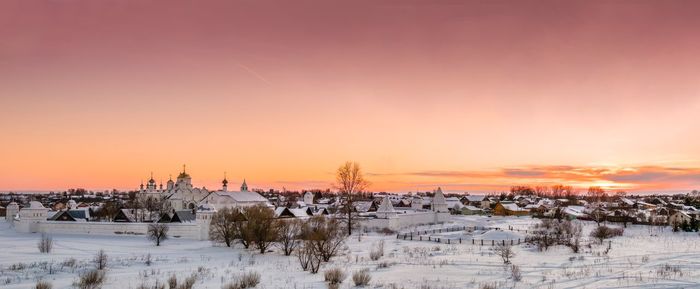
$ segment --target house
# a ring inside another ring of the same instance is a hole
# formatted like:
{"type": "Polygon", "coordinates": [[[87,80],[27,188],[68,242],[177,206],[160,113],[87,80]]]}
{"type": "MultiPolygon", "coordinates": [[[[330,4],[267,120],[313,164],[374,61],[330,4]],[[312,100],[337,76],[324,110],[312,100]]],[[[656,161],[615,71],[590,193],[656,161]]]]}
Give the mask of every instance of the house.
{"type": "Polygon", "coordinates": [[[485,213],[485,210],[474,206],[468,205],[463,207],[462,206],[461,213],[464,215],[480,215],[485,213]]]}
{"type": "Polygon", "coordinates": [[[113,222],[136,222],[136,218],[135,217],[131,212],[131,210],[127,209],[122,209],[118,211],[113,220],[113,222]]]}
{"type": "Polygon", "coordinates": [[[56,213],[47,220],[51,221],[88,221],[88,218],[87,211],[83,210],[63,210],[65,211],[60,211],[56,213]]]}
{"type": "Polygon", "coordinates": [[[683,222],[685,222],[690,223],[693,218],[690,214],[684,211],[677,211],[677,212],[671,215],[668,220],[668,224],[674,227],[680,226],[683,222]]]}
{"type": "Polygon", "coordinates": [[[177,223],[194,222],[196,219],[195,214],[191,211],[193,210],[178,210],[174,212],[170,218],[169,222],[172,223],[177,223]]]}
{"type": "Polygon", "coordinates": [[[489,200],[486,196],[482,195],[469,195],[464,197],[463,196],[462,201],[464,205],[470,205],[479,208],[486,209],[490,208],[490,204],[491,204],[489,200]]]}
{"type": "Polygon", "coordinates": [[[279,207],[275,209],[275,216],[278,218],[307,218],[313,215],[313,213],[310,208],[293,208],[279,207]]]}
{"type": "Polygon", "coordinates": [[[565,217],[570,220],[579,219],[587,219],[588,215],[584,212],[586,207],[582,206],[568,206],[561,210],[561,214],[565,217]]]}
{"type": "Polygon", "coordinates": [[[527,215],[530,213],[528,209],[521,208],[514,203],[510,202],[498,202],[495,207],[493,211],[494,216],[495,215],[504,216],[522,216],[527,215]]]}

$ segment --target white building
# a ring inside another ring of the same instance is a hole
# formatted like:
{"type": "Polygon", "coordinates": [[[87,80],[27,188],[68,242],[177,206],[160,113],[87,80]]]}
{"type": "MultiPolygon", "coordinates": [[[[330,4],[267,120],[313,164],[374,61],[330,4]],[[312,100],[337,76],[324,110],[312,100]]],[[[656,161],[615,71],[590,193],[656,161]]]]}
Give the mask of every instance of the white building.
{"type": "Polygon", "coordinates": [[[244,180],[239,191],[228,191],[228,181],[225,175],[222,184],[222,189],[218,191],[210,191],[205,187],[199,188],[192,186],[192,177],[186,172],[186,168],[183,164],[183,170],[177,177],[175,183],[171,178],[168,182],[164,190],[163,185],[157,186],[152,174],[146,185],[141,184],[141,188],[140,193],[144,196],[167,199],[174,210],[193,209],[197,208],[201,203],[211,203],[217,208],[250,206],[258,204],[269,205],[268,201],[258,193],[249,191],[246,181],[244,180]]]}

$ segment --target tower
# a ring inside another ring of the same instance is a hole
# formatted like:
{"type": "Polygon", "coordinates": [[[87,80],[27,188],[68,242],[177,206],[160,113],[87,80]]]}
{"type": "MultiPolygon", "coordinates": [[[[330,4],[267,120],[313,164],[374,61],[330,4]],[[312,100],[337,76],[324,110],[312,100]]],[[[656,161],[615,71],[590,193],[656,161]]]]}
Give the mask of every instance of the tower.
{"type": "Polygon", "coordinates": [[[183,171],[178,175],[177,180],[175,186],[179,188],[192,188],[191,179],[190,175],[186,173],[186,165],[183,164],[183,171]]]}
{"type": "Polygon", "coordinates": [[[151,172],[150,179],[148,180],[147,187],[146,185],[147,190],[151,191],[156,190],[156,182],[153,177],[153,172],[151,172]]]}
{"type": "Polygon", "coordinates": [[[306,205],[309,206],[313,204],[314,197],[313,193],[309,192],[306,192],[303,197],[303,200],[306,205]]]}
{"type": "Polygon", "coordinates": [[[6,221],[11,223],[14,222],[16,216],[19,211],[19,207],[17,203],[16,202],[12,202],[8,204],[6,208],[6,221]]]}
{"type": "Polygon", "coordinates": [[[167,190],[172,190],[174,187],[174,183],[172,179],[172,177],[173,176],[169,175],[169,180],[166,185],[167,190]]]}
{"type": "Polygon", "coordinates": [[[444,213],[449,212],[448,209],[445,197],[440,187],[438,187],[433,198],[431,206],[433,211],[439,213],[444,213]]]}
{"type": "Polygon", "coordinates": [[[394,209],[392,204],[388,196],[385,196],[382,201],[376,213],[378,218],[387,219],[396,217],[397,213],[394,209]]]}
{"type": "Polygon", "coordinates": [[[40,203],[36,201],[31,201],[29,206],[21,209],[19,212],[19,221],[16,227],[19,232],[32,233],[39,231],[39,223],[47,220],[48,208],[46,208],[40,203]]]}
{"type": "Polygon", "coordinates": [[[212,205],[207,203],[205,204],[200,204],[196,211],[195,216],[196,222],[200,228],[200,240],[209,240],[209,228],[213,215],[218,210],[212,205]]]}
{"type": "Polygon", "coordinates": [[[224,172],[224,178],[222,182],[222,191],[226,192],[227,190],[227,186],[228,182],[226,176],[226,172],[224,172]]]}
{"type": "Polygon", "coordinates": [[[246,192],[248,191],[248,187],[246,183],[246,182],[245,178],[241,186],[240,191],[242,192],[246,192]]]}

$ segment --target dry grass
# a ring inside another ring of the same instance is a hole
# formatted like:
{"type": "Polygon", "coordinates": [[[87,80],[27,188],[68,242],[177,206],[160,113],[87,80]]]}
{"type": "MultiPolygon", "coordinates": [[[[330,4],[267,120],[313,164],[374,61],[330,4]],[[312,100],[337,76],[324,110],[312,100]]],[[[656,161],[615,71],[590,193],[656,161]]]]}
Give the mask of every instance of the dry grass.
{"type": "Polygon", "coordinates": [[[356,287],[363,287],[368,285],[371,280],[371,277],[368,269],[363,269],[353,273],[352,279],[356,287]]]}

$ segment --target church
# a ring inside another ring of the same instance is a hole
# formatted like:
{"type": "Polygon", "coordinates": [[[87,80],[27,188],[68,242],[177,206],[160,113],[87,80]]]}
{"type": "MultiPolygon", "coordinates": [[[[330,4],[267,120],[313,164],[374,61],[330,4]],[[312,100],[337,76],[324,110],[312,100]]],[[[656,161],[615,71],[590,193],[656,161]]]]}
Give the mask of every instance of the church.
{"type": "Polygon", "coordinates": [[[145,186],[142,182],[140,186],[140,195],[147,197],[163,198],[169,201],[173,210],[193,209],[197,208],[201,205],[207,204],[218,209],[223,208],[230,208],[251,206],[259,204],[270,206],[268,200],[256,192],[249,191],[245,179],[239,191],[228,191],[228,181],[225,175],[222,184],[222,189],[210,191],[205,187],[199,188],[192,186],[192,177],[186,172],[186,168],[183,164],[183,169],[174,183],[172,179],[169,179],[164,190],[162,182],[158,187],[152,175],[145,186]]]}

